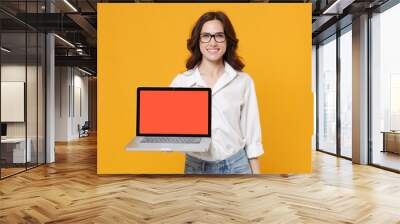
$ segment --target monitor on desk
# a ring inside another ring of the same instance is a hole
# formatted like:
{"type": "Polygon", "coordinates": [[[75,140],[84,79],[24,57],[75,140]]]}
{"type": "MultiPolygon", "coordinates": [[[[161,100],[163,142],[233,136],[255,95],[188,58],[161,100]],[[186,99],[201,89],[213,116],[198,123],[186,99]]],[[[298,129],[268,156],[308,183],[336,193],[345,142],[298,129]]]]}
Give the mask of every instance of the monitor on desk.
{"type": "Polygon", "coordinates": [[[5,123],[1,123],[1,137],[6,137],[7,135],[7,124],[5,123]]]}

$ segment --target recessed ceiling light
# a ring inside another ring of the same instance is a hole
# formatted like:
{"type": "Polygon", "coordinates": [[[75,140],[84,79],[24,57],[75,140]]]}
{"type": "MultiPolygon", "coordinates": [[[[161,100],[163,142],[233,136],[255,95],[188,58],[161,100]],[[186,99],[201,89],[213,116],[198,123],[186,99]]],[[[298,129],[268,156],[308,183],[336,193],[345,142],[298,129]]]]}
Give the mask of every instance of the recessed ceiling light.
{"type": "Polygon", "coordinates": [[[78,70],[79,70],[84,73],[88,75],[92,76],[93,74],[89,72],[78,67],[77,66],[78,70]]]}
{"type": "Polygon", "coordinates": [[[67,1],[69,0],[63,0],[74,12],[78,12],[78,10],[69,2],[67,1]]]}
{"type": "Polygon", "coordinates": [[[354,2],[356,0],[337,0],[326,9],[324,11],[322,14],[342,14],[344,9],[354,2]]]}
{"type": "Polygon", "coordinates": [[[74,48],[75,48],[75,45],[74,45],[70,42],[60,36],[56,34],[53,35],[68,45],[74,48]]]}
{"type": "Polygon", "coordinates": [[[1,47],[1,51],[3,51],[7,53],[10,53],[12,51],[4,47],[1,47]]]}

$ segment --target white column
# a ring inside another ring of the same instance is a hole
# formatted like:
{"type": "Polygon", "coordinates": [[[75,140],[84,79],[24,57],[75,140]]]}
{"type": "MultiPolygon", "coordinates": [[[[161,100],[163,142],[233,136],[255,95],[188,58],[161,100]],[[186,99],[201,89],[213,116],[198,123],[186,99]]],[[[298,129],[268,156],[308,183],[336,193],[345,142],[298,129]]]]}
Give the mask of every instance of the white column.
{"type": "MultiPolygon", "coordinates": [[[[50,163],[55,162],[55,146],[54,142],[55,130],[55,45],[54,34],[50,33],[46,35],[46,97],[46,163],[50,163]]],[[[46,1],[47,12],[54,12],[54,5],[50,1],[46,1]]]]}
{"type": "Polygon", "coordinates": [[[46,98],[47,105],[46,112],[47,117],[46,118],[46,141],[47,145],[46,152],[46,163],[51,163],[55,161],[55,147],[54,143],[55,127],[55,70],[54,72],[55,65],[55,57],[54,50],[55,52],[54,35],[52,34],[47,34],[46,39],[46,50],[47,48],[46,55],[47,64],[46,71],[46,83],[47,87],[46,98]]]}

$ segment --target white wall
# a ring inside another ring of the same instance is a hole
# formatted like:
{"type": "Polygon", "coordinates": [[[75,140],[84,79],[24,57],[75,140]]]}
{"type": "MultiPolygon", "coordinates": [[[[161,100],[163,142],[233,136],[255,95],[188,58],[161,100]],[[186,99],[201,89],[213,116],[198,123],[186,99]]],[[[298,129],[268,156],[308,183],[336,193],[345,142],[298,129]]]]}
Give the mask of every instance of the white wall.
{"type": "Polygon", "coordinates": [[[55,141],[68,141],[68,133],[69,125],[68,127],[69,111],[69,87],[70,79],[69,68],[65,67],[56,67],[55,70],[55,141]]]}
{"type": "Polygon", "coordinates": [[[79,137],[78,128],[78,124],[83,125],[88,119],[88,77],[75,68],[69,67],[57,67],[55,72],[56,76],[55,107],[55,141],[70,141],[79,137]]]}
{"type": "MultiPolygon", "coordinates": [[[[26,74],[26,68],[30,87],[32,85],[36,86],[36,81],[31,77],[32,75],[36,77],[36,66],[29,66],[25,67],[25,65],[13,64],[6,64],[1,66],[1,81],[6,81],[4,82],[11,81],[26,82],[25,78],[26,74]]],[[[7,122],[7,137],[25,137],[25,122],[7,122]]],[[[35,105],[27,105],[35,108],[36,110],[36,88],[27,88],[27,100],[28,104],[35,101],[35,105]]],[[[34,131],[30,131],[31,126],[35,131],[37,126],[30,123],[32,122],[36,122],[37,118],[35,113],[31,113],[30,109],[27,114],[28,118],[28,122],[30,122],[28,125],[28,137],[30,137],[29,134],[34,131]]],[[[1,110],[5,110],[8,108],[1,108],[1,110]]]]}
{"type": "Polygon", "coordinates": [[[77,128],[78,124],[83,125],[85,121],[88,121],[88,78],[86,75],[85,77],[81,76],[82,73],[77,73],[80,75],[75,75],[77,70],[75,70],[74,81],[74,85],[75,89],[74,94],[75,105],[74,107],[75,113],[73,113],[74,117],[74,119],[72,119],[72,134],[74,137],[78,137],[79,133],[77,128]],[[77,92],[80,91],[80,93],[77,92]],[[78,110],[81,109],[81,111],[78,110]],[[80,107],[82,108],[77,108],[80,107]]]}

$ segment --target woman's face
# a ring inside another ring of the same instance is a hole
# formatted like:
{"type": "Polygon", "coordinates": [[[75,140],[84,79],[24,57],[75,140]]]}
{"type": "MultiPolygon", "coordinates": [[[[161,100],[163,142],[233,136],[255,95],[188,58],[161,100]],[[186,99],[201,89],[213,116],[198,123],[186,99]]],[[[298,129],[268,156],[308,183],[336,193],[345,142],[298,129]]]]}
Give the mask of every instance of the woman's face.
{"type": "Polygon", "coordinates": [[[211,20],[206,22],[203,26],[200,34],[200,38],[199,42],[200,50],[203,56],[203,60],[207,60],[212,62],[216,62],[222,59],[226,51],[227,43],[226,37],[225,37],[223,24],[218,20],[211,20]]]}

